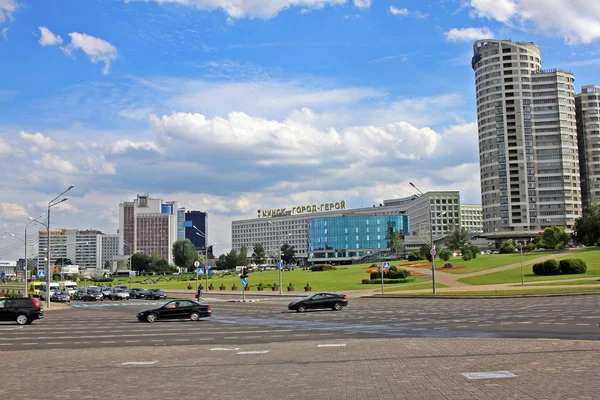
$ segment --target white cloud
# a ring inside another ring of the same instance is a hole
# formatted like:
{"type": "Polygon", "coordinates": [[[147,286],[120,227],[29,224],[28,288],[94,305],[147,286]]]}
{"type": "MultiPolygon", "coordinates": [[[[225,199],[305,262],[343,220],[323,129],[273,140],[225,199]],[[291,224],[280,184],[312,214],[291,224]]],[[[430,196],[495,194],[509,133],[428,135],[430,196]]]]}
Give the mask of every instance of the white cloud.
{"type": "Polygon", "coordinates": [[[35,152],[41,150],[64,150],[68,148],[68,146],[64,144],[55,142],[52,138],[45,136],[39,132],[34,134],[30,134],[21,130],[20,134],[21,138],[26,141],[31,143],[34,147],[32,150],[35,152]]]}
{"type": "Polygon", "coordinates": [[[4,154],[8,154],[12,151],[11,147],[6,141],[1,138],[0,139],[0,155],[4,154]]]}
{"type": "Polygon", "coordinates": [[[110,72],[111,63],[118,58],[118,52],[115,46],[104,40],[84,33],[73,32],[69,34],[71,41],[68,46],[62,48],[66,55],[71,56],[74,50],[82,50],[87,55],[91,62],[95,64],[100,62],[104,63],[103,74],[106,75],[110,72]]]}
{"type": "Polygon", "coordinates": [[[51,32],[46,26],[41,26],[37,29],[39,29],[41,35],[38,43],[43,46],[51,46],[60,44],[64,43],[62,37],[51,32]]]}
{"type": "Polygon", "coordinates": [[[133,108],[135,109],[131,109],[123,110],[119,112],[119,116],[130,119],[135,120],[144,120],[148,118],[152,111],[152,109],[150,108],[133,108]]]}
{"type": "Polygon", "coordinates": [[[94,156],[90,155],[87,159],[87,163],[88,169],[91,172],[95,175],[116,175],[117,172],[114,164],[110,163],[106,161],[104,156],[94,156]]]}
{"type": "Polygon", "coordinates": [[[42,153],[41,158],[37,164],[41,167],[47,169],[56,171],[63,174],[75,174],[78,170],[70,161],[62,159],[55,155],[48,153],[42,153]]]}
{"type": "Polygon", "coordinates": [[[11,220],[19,220],[26,221],[28,214],[24,207],[19,204],[0,202],[0,219],[11,220]]]}
{"type": "Polygon", "coordinates": [[[483,39],[490,39],[494,38],[494,34],[490,29],[486,28],[475,28],[471,27],[469,28],[454,28],[449,31],[445,33],[447,39],[455,42],[458,41],[473,41],[483,39]]]}
{"type": "Polygon", "coordinates": [[[1,34],[2,36],[5,40],[9,38],[8,37],[9,27],[5,27],[1,30],[1,34]]]}
{"type": "Polygon", "coordinates": [[[16,0],[0,0],[0,23],[4,22],[8,20],[12,17],[12,14],[16,12],[19,6],[16,0]]]}
{"type": "Polygon", "coordinates": [[[565,41],[570,44],[585,43],[590,43],[600,38],[600,2],[584,0],[469,0],[473,16],[490,18],[511,26],[514,21],[525,22],[532,22],[544,31],[551,34],[564,37],[565,41]]]}
{"type": "Polygon", "coordinates": [[[117,154],[124,153],[130,150],[138,150],[154,152],[160,153],[161,151],[159,147],[155,143],[151,142],[135,142],[128,140],[118,140],[112,147],[111,152],[117,154]]]}
{"type": "MultiPolygon", "coordinates": [[[[210,10],[221,9],[225,11],[230,18],[252,18],[271,19],[281,12],[289,8],[295,7],[299,7],[303,10],[312,10],[321,9],[328,5],[340,5],[345,4],[348,0],[244,0],[145,0],[148,1],[154,1],[160,4],[176,4],[194,7],[200,10],[210,10]]],[[[355,6],[359,8],[369,8],[372,0],[354,0],[355,6]]],[[[141,1],[139,0],[123,0],[127,2],[141,1]]]]}
{"type": "Polygon", "coordinates": [[[408,16],[409,14],[409,10],[406,8],[398,8],[392,5],[388,9],[390,14],[397,16],[408,16]]]}

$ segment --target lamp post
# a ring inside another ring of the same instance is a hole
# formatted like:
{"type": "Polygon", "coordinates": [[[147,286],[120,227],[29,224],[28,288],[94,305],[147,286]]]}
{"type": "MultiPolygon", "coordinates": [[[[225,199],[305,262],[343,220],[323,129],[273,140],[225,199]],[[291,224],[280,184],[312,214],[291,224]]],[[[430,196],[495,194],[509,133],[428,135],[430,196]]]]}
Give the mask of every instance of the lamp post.
{"type": "MultiPolygon", "coordinates": [[[[207,237],[207,235],[201,231],[194,225],[192,225],[193,229],[197,230],[196,231],[195,234],[205,239],[205,249],[206,263],[204,267],[205,271],[206,281],[206,290],[208,293],[208,271],[207,267],[209,267],[208,246],[209,248],[207,237]]],[[[198,280],[198,272],[196,268],[196,277],[198,280]]],[[[196,292],[198,292],[198,286],[196,283],[196,292]]],[[[213,246],[217,244],[218,243],[214,243],[209,246],[213,246]]],[[[206,218],[208,214],[206,212],[206,218]]]]}
{"type": "Polygon", "coordinates": [[[524,281],[523,264],[523,242],[521,242],[519,247],[520,249],[520,255],[521,267],[520,265],[521,271],[521,278],[522,286],[524,286],[524,281]]]}
{"type": "MultiPolygon", "coordinates": [[[[279,268],[279,263],[282,261],[281,256],[281,250],[282,240],[290,236],[291,236],[292,233],[288,233],[286,234],[281,236],[278,240],[277,255],[278,253],[278,263],[277,267],[279,271],[279,293],[281,296],[282,292],[282,271],[283,267],[279,268]]],[[[273,227],[273,222],[269,220],[269,221],[266,222],[273,227]]]]}
{"type": "MultiPolygon", "coordinates": [[[[48,239],[47,254],[46,274],[47,280],[47,290],[49,294],[51,280],[50,261],[51,263],[50,252],[50,239],[51,235],[50,230],[50,209],[55,206],[63,202],[68,200],[68,196],[58,201],[55,201],[60,197],[75,187],[75,185],[70,185],[69,187],[50,201],[48,202],[47,209],[47,222],[46,226],[48,239]]],[[[50,309],[50,297],[47,293],[46,303],[46,307],[50,309]]]]}
{"type": "MultiPolygon", "coordinates": [[[[430,231],[431,255],[432,261],[431,266],[432,274],[432,278],[433,294],[436,295],[436,290],[435,267],[435,246],[433,238],[432,214],[431,209],[431,202],[428,197],[428,209],[429,219],[430,231]]],[[[411,182],[409,182],[412,187],[418,191],[424,197],[424,193],[411,182]]]]}

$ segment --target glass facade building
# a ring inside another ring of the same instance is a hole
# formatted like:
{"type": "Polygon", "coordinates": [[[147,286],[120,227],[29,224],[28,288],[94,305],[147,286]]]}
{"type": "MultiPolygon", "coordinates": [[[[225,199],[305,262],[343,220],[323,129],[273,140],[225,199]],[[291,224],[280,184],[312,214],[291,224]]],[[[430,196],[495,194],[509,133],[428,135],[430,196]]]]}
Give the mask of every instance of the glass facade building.
{"type": "Polygon", "coordinates": [[[405,215],[364,215],[360,216],[350,216],[315,218],[307,220],[308,228],[308,259],[331,258],[345,258],[361,256],[365,254],[388,249],[386,236],[386,232],[401,232],[404,236],[410,233],[409,216],[405,215]]]}

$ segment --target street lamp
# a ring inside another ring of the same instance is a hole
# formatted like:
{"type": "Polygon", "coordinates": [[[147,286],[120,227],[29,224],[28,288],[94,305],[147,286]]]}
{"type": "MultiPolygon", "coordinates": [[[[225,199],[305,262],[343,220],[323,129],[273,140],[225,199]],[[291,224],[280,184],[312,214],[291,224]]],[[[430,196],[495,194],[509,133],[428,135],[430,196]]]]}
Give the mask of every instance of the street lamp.
{"type": "MultiPolygon", "coordinates": [[[[430,251],[432,259],[431,265],[432,275],[432,280],[433,294],[436,295],[436,290],[435,267],[435,246],[433,236],[432,214],[431,209],[431,202],[428,197],[428,211],[429,217],[430,233],[430,237],[431,251],[430,251]]],[[[409,182],[412,187],[418,191],[424,197],[424,193],[411,182],[409,182]]]]}
{"type": "MultiPolygon", "coordinates": [[[[278,253],[278,263],[277,267],[279,271],[279,293],[281,296],[282,292],[282,271],[283,267],[279,268],[279,264],[281,261],[281,250],[282,240],[292,235],[292,233],[289,233],[282,235],[278,240],[277,255],[278,253]]],[[[266,221],[269,225],[273,226],[273,222],[271,221],[266,221]]]]}
{"type": "Polygon", "coordinates": [[[25,245],[24,256],[25,263],[24,268],[24,287],[25,291],[23,292],[25,293],[24,297],[27,293],[27,280],[28,276],[27,255],[27,228],[31,225],[32,225],[38,222],[35,220],[40,218],[44,216],[44,214],[39,215],[36,219],[30,217],[27,218],[30,220],[25,226],[24,231],[24,241],[25,245]]]}
{"type": "MultiPolygon", "coordinates": [[[[205,262],[206,260],[205,268],[206,282],[206,287],[205,289],[208,293],[208,270],[206,267],[209,266],[208,247],[209,247],[207,237],[207,235],[201,231],[194,225],[192,225],[193,229],[197,230],[196,231],[195,234],[205,239],[205,253],[206,257],[205,262]]],[[[196,293],[198,293],[198,272],[197,268],[195,272],[196,274],[196,293]]],[[[217,244],[218,243],[214,243],[210,245],[213,246],[217,244]]],[[[206,216],[207,218],[207,214],[206,212],[206,216]]]]}
{"type": "MultiPolygon", "coordinates": [[[[68,200],[70,198],[65,197],[58,201],[55,201],[69,191],[75,187],[75,185],[70,185],[69,187],[50,201],[48,202],[47,209],[47,222],[46,226],[48,239],[46,272],[47,282],[47,291],[49,292],[50,288],[51,278],[50,264],[51,260],[50,255],[50,219],[50,209],[55,206],[59,204],[68,200]]],[[[46,303],[47,308],[50,308],[50,297],[51,296],[47,295],[47,305],[46,303]]]]}

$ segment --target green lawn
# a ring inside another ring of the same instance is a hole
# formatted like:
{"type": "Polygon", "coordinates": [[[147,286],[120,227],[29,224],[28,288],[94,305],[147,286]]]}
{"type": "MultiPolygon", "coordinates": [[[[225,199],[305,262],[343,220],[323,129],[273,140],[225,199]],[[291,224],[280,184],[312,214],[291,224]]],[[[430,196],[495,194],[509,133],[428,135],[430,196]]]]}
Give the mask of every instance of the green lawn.
{"type": "MultiPolygon", "coordinates": [[[[600,288],[588,288],[575,287],[571,288],[539,289],[525,289],[505,290],[475,291],[453,292],[438,292],[436,296],[483,296],[506,295],[535,295],[550,294],[573,293],[580,293],[589,292],[600,293],[600,288]]],[[[428,295],[425,293],[420,293],[414,295],[428,295]]]]}
{"type": "MultiPolygon", "coordinates": [[[[385,292],[407,291],[412,290],[432,289],[432,285],[431,281],[427,282],[424,282],[411,284],[397,285],[392,286],[392,285],[385,286],[385,292]]],[[[436,282],[436,288],[438,289],[442,288],[446,288],[449,286],[436,282]]]]}
{"type": "MultiPolygon", "coordinates": [[[[584,260],[587,264],[588,268],[585,274],[562,275],[550,276],[542,276],[534,275],[532,271],[532,264],[523,266],[524,281],[528,282],[549,281],[600,276],[600,249],[596,248],[588,248],[582,251],[562,253],[557,255],[556,259],[571,258],[578,258],[584,260]]],[[[518,267],[513,269],[467,278],[459,279],[460,282],[476,285],[511,283],[517,283],[521,282],[521,269],[518,267]]]]}
{"type": "Polygon", "coordinates": [[[581,285],[600,285],[600,279],[596,280],[596,279],[592,280],[581,280],[565,282],[557,281],[552,281],[544,283],[538,283],[527,285],[530,286],[557,286],[570,285],[568,286],[574,285],[572,286],[581,285]]]}
{"type": "MultiPolygon", "coordinates": [[[[464,266],[467,268],[457,269],[449,269],[442,271],[452,274],[467,274],[512,264],[520,264],[521,260],[521,256],[520,253],[513,253],[511,254],[500,254],[478,255],[476,259],[465,261],[460,257],[453,257],[448,261],[456,266],[464,266]]],[[[524,263],[530,260],[560,252],[532,252],[528,253],[523,253],[523,259],[524,263]]],[[[436,264],[439,268],[447,262],[436,259],[436,264]]]]}

